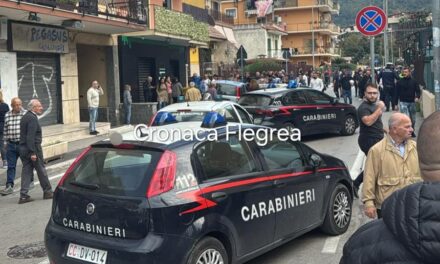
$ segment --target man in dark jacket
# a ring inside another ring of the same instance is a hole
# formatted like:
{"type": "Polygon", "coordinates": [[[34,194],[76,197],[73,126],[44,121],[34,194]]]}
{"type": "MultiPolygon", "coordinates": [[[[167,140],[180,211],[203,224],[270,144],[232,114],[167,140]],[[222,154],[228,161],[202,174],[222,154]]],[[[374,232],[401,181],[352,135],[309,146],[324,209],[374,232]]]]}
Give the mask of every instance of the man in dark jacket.
{"type": "Polygon", "coordinates": [[[342,96],[344,100],[344,103],[348,104],[346,103],[352,104],[352,95],[351,90],[352,82],[354,85],[354,81],[352,77],[351,71],[347,70],[346,70],[340,82],[341,82],[342,92],[342,96]]]}
{"type": "MultiPolygon", "coordinates": [[[[400,112],[405,114],[409,116],[411,120],[413,128],[415,127],[416,115],[416,110],[415,103],[419,100],[421,92],[418,84],[415,80],[411,78],[411,73],[409,68],[404,68],[402,74],[403,72],[403,78],[398,81],[397,86],[397,96],[399,100],[399,108],[400,112]]],[[[415,137],[415,133],[413,131],[413,137],[415,137]]]]}
{"type": "Polygon", "coordinates": [[[383,88],[382,93],[384,103],[385,101],[386,111],[389,111],[390,103],[392,107],[392,110],[395,110],[397,101],[396,98],[396,94],[395,89],[396,91],[395,81],[398,79],[396,73],[395,73],[393,64],[389,63],[387,63],[386,68],[380,73],[379,77],[382,81],[383,88]]]}
{"type": "Polygon", "coordinates": [[[33,200],[28,194],[34,168],[36,170],[40,184],[43,190],[43,199],[52,199],[53,195],[52,188],[48,178],[44,163],[43,153],[41,145],[42,141],[42,132],[37,115],[41,115],[44,109],[38,99],[32,99],[28,105],[28,111],[22,118],[20,122],[20,139],[19,148],[20,158],[23,164],[21,179],[21,186],[19,204],[21,204],[33,201],[33,200]]]}
{"type": "Polygon", "coordinates": [[[369,70],[368,68],[364,73],[359,82],[359,98],[363,99],[365,91],[367,84],[372,83],[371,72],[370,68],[369,70]]]}
{"type": "Polygon", "coordinates": [[[419,263],[440,263],[440,257],[440,170],[440,157],[438,153],[440,146],[440,111],[437,111],[427,118],[421,126],[417,144],[420,170],[424,182],[411,185],[392,194],[384,203],[382,207],[383,219],[372,221],[359,228],[346,243],[343,250],[343,256],[339,264],[402,263],[414,264],[419,263]]]}

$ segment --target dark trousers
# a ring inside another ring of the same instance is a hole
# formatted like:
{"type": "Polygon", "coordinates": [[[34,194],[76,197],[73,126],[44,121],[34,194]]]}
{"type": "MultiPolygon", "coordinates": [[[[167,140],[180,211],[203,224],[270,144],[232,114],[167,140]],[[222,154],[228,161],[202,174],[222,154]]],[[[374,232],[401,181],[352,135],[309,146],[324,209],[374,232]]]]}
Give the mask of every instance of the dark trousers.
{"type": "MultiPolygon", "coordinates": [[[[380,138],[376,138],[365,136],[359,136],[358,141],[359,146],[362,152],[367,156],[368,152],[372,146],[373,146],[382,139],[380,138]]],[[[363,170],[357,177],[354,181],[353,184],[358,188],[363,181],[363,177],[364,175],[363,170]]]]}
{"type": "Polygon", "coordinates": [[[145,103],[146,102],[150,102],[154,101],[152,99],[152,94],[150,90],[151,89],[143,89],[143,94],[145,103]]]}
{"type": "Polygon", "coordinates": [[[384,93],[383,97],[387,112],[388,111],[391,103],[392,110],[395,109],[396,103],[395,105],[395,101],[394,88],[392,87],[384,87],[383,92],[384,93]]]}
{"type": "Polygon", "coordinates": [[[37,146],[37,161],[32,161],[30,156],[29,151],[25,146],[20,146],[20,158],[22,162],[23,168],[22,167],[21,184],[20,197],[23,198],[29,197],[28,193],[30,184],[33,178],[33,170],[36,170],[39,181],[44,193],[51,192],[52,188],[44,165],[44,161],[41,146],[37,146]]]}
{"type": "Polygon", "coordinates": [[[6,184],[8,187],[8,185],[13,187],[16,174],[16,167],[17,161],[19,157],[19,145],[16,143],[12,142],[8,142],[7,145],[7,155],[6,153],[8,167],[7,170],[7,180],[6,184]]]}

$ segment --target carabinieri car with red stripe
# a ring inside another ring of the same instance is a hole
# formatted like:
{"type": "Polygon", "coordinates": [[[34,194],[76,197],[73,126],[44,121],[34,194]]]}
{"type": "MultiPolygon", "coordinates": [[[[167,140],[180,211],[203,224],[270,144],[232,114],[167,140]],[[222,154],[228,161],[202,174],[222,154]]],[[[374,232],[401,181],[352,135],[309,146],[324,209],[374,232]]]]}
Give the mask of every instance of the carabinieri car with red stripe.
{"type": "Polygon", "coordinates": [[[336,158],[315,151],[303,143],[271,137],[240,140],[240,133],[247,129],[258,132],[277,133],[273,129],[249,124],[225,126],[225,120],[217,113],[211,113],[204,120],[202,126],[211,128],[200,131],[198,139],[173,141],[163,144],[154,140],[148,142],[136,140],[134,135],[124,135],[122,140],[106,140],[92,145],[81,154],[67,171],[55,191],[51,217],[45,231],[45,243],[51,264],[87,263],[112,264],[134,263],[213,264],[243,263],[318,227],[330,236],[344,233],[350,224],[352,208],[352,182],[344,162],[336,158]],[[203,140],[203,135],[216,132],[217,140],[203,140]],[[222,126],[215,127],[216,122],[222,126]]]}
{"type": "Polygon", "coordinates": [[[341,103],[337,99],[330,96],[323,92],[308,88],[299,88],[293,89],[277,88],[266,89],[249,92],[241,97],[238,103],[246,109],[254,118],[254,123],[275,128],[285,128],[289,129],[298,128],[302,135],[307,135],[327,133],[339,133],[343,135],[353,135],[359,125],[356,109],[353,105],[341,103]]]}

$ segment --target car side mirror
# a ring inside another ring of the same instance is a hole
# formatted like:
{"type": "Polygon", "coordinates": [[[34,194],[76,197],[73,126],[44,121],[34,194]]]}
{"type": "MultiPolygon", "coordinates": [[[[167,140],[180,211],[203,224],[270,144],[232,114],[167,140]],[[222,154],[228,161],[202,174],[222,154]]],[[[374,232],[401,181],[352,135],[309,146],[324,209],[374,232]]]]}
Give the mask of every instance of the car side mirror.
{"type": "Polygon", "coordinates": [[[311,154],[309,160],[310,158],[310,162],[313,167],[316,168],[320,167],[322,163],[322,159],[319,155],[315,154],[311,154]]]}
{"type": "Polygon", "coordinates": [[[331,104],[335,104],[338,103],[338,99],[336,98],[331,98],[330,101],[331,104]]]}

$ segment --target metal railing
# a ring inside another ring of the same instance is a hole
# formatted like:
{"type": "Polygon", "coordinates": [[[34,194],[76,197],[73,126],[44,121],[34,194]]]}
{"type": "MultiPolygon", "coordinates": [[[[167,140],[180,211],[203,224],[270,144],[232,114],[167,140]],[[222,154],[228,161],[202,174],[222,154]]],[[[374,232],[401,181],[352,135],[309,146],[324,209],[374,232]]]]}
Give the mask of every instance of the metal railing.
{"type": "MultiPolygon", "coordinates": [[[[338,55],[339,53],[339,48],[333,47],[316,45],[315,48],[314,54],[316,55],[325,54],[338,55]]],[[[310,55],[313,53],[312,48],[311,46],[302,46],[304,47],[299,47],[292,50],[292,56],[299,55],[310,55]]]]}
{"type": "Polygon", "coordinates": [[[268,52],[267,57],[270,58],[283,58],[282,55],[283,55],[283,51],[278,49],[271,49],[273,50],[268,50],[268,52]]]}
{"type": "Polygon", "coordinates": [[[185,13],[191,15],[198,21],[210,24],[212,25],[212,19],[210,19],[210,14],[209,16],[208,10],[197,7],[183,3],[182,5],[182,9],[183,13],[185,13]]]}
{"type": "Polygon", "coordinates": [[[328,30],[332,32],[339,33],[340,31],[340,27],[332,23],[320,22],[322,23],[316,23],[313,28],[311,23],[288,24],[286,27],[286,31],[291,32],[299,32],[317,30],[328,30]]]}
{"type": "Polygon", "coordinates": [[[234,17],[226,15],[226,14],[221,12],[217,10],[210,9],[209,12],[209,13],[213,18],[216,21],[221,22],[232,25],[234,24],[234,17]]]}
{"type": "Polygon", "coordinates": [[[65,10],[86,15],[101,16],[107,18],[122,19],[132,23],[142,24],[146,24],[147,17],[145,8],[144,1],[140,0],[74,0],[69,2],[64,0],[19,0],[16,2],[26,2],[65,10]]]}

